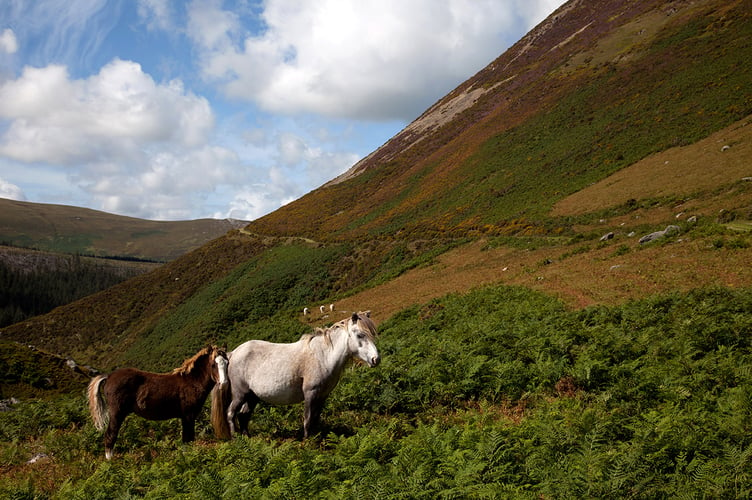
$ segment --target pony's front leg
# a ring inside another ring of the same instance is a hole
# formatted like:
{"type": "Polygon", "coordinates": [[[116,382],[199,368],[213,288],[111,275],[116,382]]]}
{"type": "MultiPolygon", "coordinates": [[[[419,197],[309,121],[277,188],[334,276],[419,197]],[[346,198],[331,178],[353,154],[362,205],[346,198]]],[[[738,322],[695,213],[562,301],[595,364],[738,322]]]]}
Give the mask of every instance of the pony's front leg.
{"type": "Polygon", "coordinates": [[[253,412],[258,402],[258,400],[255,395],[246,398],[245,404],[241,406],[240,411],[236,415],[238,426],[238,431],[242,434],[249,435],[248,426],[253,412]]]}
{"type": "Polygon", "coordinates": [[[304,439],[309,437],[312,433],[313,430],[317,428],[320,420],[320,416],[326,399],[318,397],[314,394],[310,395],[306,393],[304,405],[304,421],[303,423],[304,439]]]}
{"type": "Polygon", "coordinates": [[[182,442],[187,443],[193,441],[195,438],[195,416],[189,415],[181,417],[182,429],[182,442]]]}

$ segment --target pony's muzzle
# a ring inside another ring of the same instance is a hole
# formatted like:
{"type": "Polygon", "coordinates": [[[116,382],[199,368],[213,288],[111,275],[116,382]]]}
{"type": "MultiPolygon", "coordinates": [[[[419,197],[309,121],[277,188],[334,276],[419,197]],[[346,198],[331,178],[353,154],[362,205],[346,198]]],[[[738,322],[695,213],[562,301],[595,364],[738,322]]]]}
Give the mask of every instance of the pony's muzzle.
{"type": "Polygon", "coordinates": [[[370,367],[376,367],[380,362],[380,356],[378,355],[374,356],[369,360],[369,363],[370,367]]]}

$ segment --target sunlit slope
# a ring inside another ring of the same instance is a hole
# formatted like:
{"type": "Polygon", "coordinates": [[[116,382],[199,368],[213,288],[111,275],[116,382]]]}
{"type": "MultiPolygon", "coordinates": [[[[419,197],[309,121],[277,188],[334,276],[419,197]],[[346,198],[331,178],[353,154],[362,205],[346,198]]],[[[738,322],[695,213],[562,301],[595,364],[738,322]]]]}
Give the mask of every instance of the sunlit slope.
{"type": "Polygon", "coordinates": [[[548,214],[556,202],[648,156],[676,146],[689,145],[752,113],[752,84],[747,61],[752,60],[752,11],[745,2],[704,1],[690,4],[670,2],[598,2],[598,10],[580,2],[566,5],[493,63],[449,95],[336,183],[330,184],[251,224],[254,231],[273,234],[305,234],[321,238],[343,238],[400,234],[416,237],[440,234],[467,235],[471,230],[489,234],[514,234],[522,230],[544,232],[567,225],[548,214]],[[462,101],[461,112],[451,104],[462,101]]]}

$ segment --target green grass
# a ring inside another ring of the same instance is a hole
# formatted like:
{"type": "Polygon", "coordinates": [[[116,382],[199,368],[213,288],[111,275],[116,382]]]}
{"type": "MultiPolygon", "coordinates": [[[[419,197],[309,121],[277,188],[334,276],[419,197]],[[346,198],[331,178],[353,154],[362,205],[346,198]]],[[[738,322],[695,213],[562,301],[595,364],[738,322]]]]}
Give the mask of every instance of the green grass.
{"type": "Polygon", "coordinates": [[[752,231],[752,221],[736,220],[725,225],[726,227],[734,231],[744,232],[748,232],[752,231]]]}

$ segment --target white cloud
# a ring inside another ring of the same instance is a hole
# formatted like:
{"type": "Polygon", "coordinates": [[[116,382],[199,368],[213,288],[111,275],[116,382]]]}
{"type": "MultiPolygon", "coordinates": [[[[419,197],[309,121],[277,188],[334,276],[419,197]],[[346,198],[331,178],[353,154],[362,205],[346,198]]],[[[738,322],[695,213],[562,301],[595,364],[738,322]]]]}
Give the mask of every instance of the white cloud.
{"type": "Polygon", "coordinates": [[[30,48],[26,40],[34,38],[33,57],[29,63],[40,66],[53,62],[88,67],[97,53],[103,41],[108,35],[117,21],[118,15],[113,15],[121,6],[124,0],[47,0],[39,1],[17,0],[3,0],[0,4],[0,18],[12,23],[16,37],[20,40],[25,50],[30,48]]]}
{"type": "Polygon", "coordinates": [[[6,28],[0,35],[0,52],[4,52],[8,54],[15,54],[18,50],[18,42],[16,38],[15,34],[12,29],[6,28]]]}
{"type": "Polygon", "coordinates": [[[172,11],[169,0],[138,0],[137,5],[137,12],[141,20],[151,29],[158,29],[166,31],[173,31],[175,28],[172,19],[172,11]]]}
{"type": "Polygon", "coordinates": [[[14,200],[22,201],[27,200],[21,188],[7,181],[0,177],[0,198],[4,198],[14,200]]]}
{"type": "Polygon", "coordinates": [[[115,60],[101,69],[99,73],[84,80],[71,80],[65,67],[54,65],[41,68],[26,67],[19,78],[0,85],[0,119],[10,120],[9,128],[0,136],[0,154],[20,161],[74,164],[102,161],[117,156],[130,161],[142,157],[148,145],[163,143],[173,143],[192,148],[204,143],[214,124],[213,114],[207,101],[184,90],[179,80],[158,85],[134,62],[115,60]]]}
{"type": "Polygon", "coordinates": [[[209,145],[183,153],[164,151],[154,154],[143,169],[124,170],[100,164],[91,166],[76,176],[79,183],[103,210],[115,213],[125,213],[139,217],[164,220],[186,219],[207,216],[206,212],[196,214],[196,206],[202,203],[208,194],[215,190],[217,186],[245,182],[240,162],[236,154],[225,148],[209,145]]]}
{"type": "Polygon", "coordinates": [[[254,101],[268,111],[289,113],[313,113],[331,116],[365,119],[411,119],[424,110],[438,97],[486,65],[514,41],[505,39],[506,32],[520,31],[518,24],[523,22],[529,28],[561,1],[481,0],[469,4],[464,0],[383,0],[355,3],[344,0],[325,0],[301,3],[295,0],[269,0],[262,15],[265,28],[260,34],[242,32],[238,18],[221,9],[220,3],[194,3],[190,13],[189,34],[202,51],[202,72],[206,78],[221,85],[226,94],[234,98],[254,101]],[[522,11],[524,18],[512,13],[522,11]]]}
{"type": "Polygon", "coordinates": [[[8,161],[16,161],[30,169],[45,165],[65,165],[72,182],[91,196],[101,209],[148,218],[167,219],[194,217],[197,202],[219,184],[237,181],[241,163],[236,153],[226,148],[209,144],[214,128],[214,116],[207,100],[185,90],[179,80],[157,85],[136,63],[116,59],[87,79],[70,79],[65,66],[53,65],[42,68],[26,67],[18,78],[0,84],[0,124],[6,122],[0,133],[0,154],[8,161]]]}
{"type": "Polygon", "coordinates": [[[214,218],[230,218],[244,220],[253,220],[275,210],[281,206],[294,200],[297,196],[292,196],[287,193],[284,188],[278,185],[272,183],[270,184],[259,184],[251,185],[235,194],[230,204],[227,212],[218,212],[214,214],[214,218]]]}
{"type": "Polygon", "coordinates": [[[238,16],[233,12],[222,10],[219,0],[194,0],[189,7],[188,35],[199,45],[210,50],[225,50],[232,44],[231,35],[238,32],[241,27],[238,16]]]}

